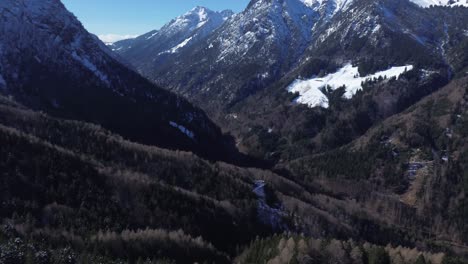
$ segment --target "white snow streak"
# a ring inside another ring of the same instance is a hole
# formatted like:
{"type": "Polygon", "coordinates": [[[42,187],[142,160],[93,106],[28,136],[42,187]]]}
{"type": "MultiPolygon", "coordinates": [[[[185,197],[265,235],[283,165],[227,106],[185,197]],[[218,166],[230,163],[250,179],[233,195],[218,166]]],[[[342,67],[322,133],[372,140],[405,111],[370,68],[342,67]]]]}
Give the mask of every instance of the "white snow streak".
{"type": "Polygon", "coordinates": [[[182,42],[175,46],[169,50],[159,53],[159,55],[163,54],[167,54],[168,53],[173,54],[177,52],[178,52],[178,50],[184,47],[191,41],[193,37],[189,37],[182,42]]]}
{"type": "Polygon", "coordinates": [[[190,37],[184,40],[184,41],[172,48],[170,52],[172,53],[176,53],[179,49],[185,47],[192,39],[192,37],[190,37]]]}
{"type": "Polygon", "coordinates": [[[169,124],[173,127],[174,127],[178,129],[183,133],[189,137],[189,138],[194,139],[195,136],[193,132],[187,129],[187,128],[172,121],[170,121],[169,124]]]}
{"type": "Polygon", "coordinates": [[[158,34],[159,33],[157,30],[156,32],[152,34],[148,37],[147,36],[147,40],[152,38],[158,34]]]}
{"type": "Polygon", "coordinates": [[[109,86],[110,84],[108,77],[103,73],[90,61],[86,58],[81,57],[74,51],[73,50],[72,57],[79,62],[88,69],[95,74],[98,78],[109,86]]]}

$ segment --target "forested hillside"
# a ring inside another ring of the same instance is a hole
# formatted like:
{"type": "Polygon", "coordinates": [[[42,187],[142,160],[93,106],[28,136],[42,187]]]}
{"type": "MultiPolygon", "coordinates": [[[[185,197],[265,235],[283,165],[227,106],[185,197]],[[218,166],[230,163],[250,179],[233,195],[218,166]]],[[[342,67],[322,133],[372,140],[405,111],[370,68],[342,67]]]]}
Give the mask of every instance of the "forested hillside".
{"type": "MultiPolygon", "coordinates": [[[[405,229],[405,233],[432,238],[434,245],[444,245],[466,251],[467,236],[466,229],[466,156],[467,130],[466,126],[468,83],[466,78],[457,80],[398,115],[394,116],[375,126],[361,138],[343,147],[327,152],[298,159],[287,165],[291,172],[304,182],[318,182],[322,187],[342,196],[349,202],[355,201],[366,208],[374,208],[374,216],[385,222],[390,222],[405,229]],[[338,182],[360,183],[346,186],[338,182]]],[[[345,211],[350,211],[350,205],[345,211]]]]}
{"type": "Polygon", "coordinates": [[[402,263],[415,264],[432,263],[434,264],[463,263],[463,261],[455,257],[451,257],[441,253],[436,254],[432,253],[419,251],[413,248],[385,246],[378,246],[367,243],[361,243],[353,240],[343,241],[333,239],[329,240],[313,239],[301,236],[283,235],[278,235],[267,239],[258,239],[253,242],[248,249],[237,258],[235,263],[266,263],[271,264],[294,263],[328,263],[379,264],[402,263]]]}
{"type": "Polygon", "coordinates": [[[238,168],[222,163],[209,163],[188,152],[177,152],[141,145],[127,141],[95,125],[73,121],[54,119],[44,114],[28,110],[7,99],[2,97],[0,105],[1,176],[2,220],[1,260],[5,263],[39,263],[42,257],[50,259],[54,263],[60,263],[59,258],[70,258],[81,263],[85,258],[94,263],[100,259],[125,260],[170,258],[179,261],[193,261],[228,262],[229,257],[226,252],[235,252],[235,247],[271,230],[267,224],[257,221],[257,198],[252,191],[254,179],[265,172],[238,168]]]}

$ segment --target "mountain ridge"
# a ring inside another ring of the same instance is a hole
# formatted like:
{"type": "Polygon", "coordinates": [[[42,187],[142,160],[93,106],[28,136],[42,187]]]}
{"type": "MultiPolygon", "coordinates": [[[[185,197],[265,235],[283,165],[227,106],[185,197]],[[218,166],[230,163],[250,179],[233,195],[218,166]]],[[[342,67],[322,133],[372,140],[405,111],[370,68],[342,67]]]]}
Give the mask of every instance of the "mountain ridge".
{"type": "MultiPolygon", "coordinates": [[[[219,27],[235,13],[230,10],[225,10],[217,12],[201,6],[197,6],[184,14],[172,20],[159,29],[148,32],[134,39],[125,40],[116,42],[111,45],[111,49],[126,57],[134,57],[131,62],[143,61],[145,59],[132,52],[133,49],[143,49],[145,52],[157,54],[158,58],[154,59],[151,63],[160,63],[157,61],[164,61],[165,57],[178,53],[182,49],[191,47],[192,43],[204,38],[219,27]]],[[[138,69],[142,67],[135,67],[138,69]]]]}
{"type": "MultiPolygon", "coordinates": [[[[222,134],[219,128],[208,118],[204,112],[194,107],[184,99],[152,84],[128,67],[119,56],[114,53],[95,36],[87,32],[73,14],[68,11],[60,1],[54,0],[41,1],[27,0],[16,1],[4,0],[0,6],[0,35],[2,35],[0,55],[2,83],[5,87],[0,92],[6,95],[10,95],[20,102],[36,110],[41,110],[60,117],[82,120],[98,123],[133,140],[172,148],[199,151],[203,152],[207,150],[202,142],[219,142],[222,148],[232,148],[228,152],[234,151],[234,147],[228,147],[230,140],[222,134]],[[195,138],[187,137],[186,130],[191,131],[195,138]]],[[[207,151],[219,152],[215,149],[207,151]]]]}

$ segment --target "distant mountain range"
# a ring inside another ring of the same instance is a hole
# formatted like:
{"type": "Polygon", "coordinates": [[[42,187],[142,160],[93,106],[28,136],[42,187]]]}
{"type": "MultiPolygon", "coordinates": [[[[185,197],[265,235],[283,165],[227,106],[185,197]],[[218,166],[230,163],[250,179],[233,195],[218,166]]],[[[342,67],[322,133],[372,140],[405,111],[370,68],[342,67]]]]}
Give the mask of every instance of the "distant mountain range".
{"type": "MultiPolygon", "coordinates": [[[[381,95],[374,95],[372,102],[377,108],[375,113],[366,113],[360,127],[351,129],[347,141],[359,135],[377,121],[400,111],[447,83],[455,75],[464,75],[467,68],[466,60],[460,59],[460,53],[465,54],[467,13],[466,2],[459,1],[431,3],[432,7],[426,2],[412,2],[408,0],[392,1],[388,0],[370,1],[363,0],[345,1],[326,0],[320,1],[282,0],[264,1],[251,1],[245,11],[233,16],[204,37],[190,41],[190,46],[173,53],[167,51],[184,43],[185,36],[161,49],[151,50],[167,43],[163,40],[138,38],[141,43],[128,49],[115,51],[128,61],[142,74],[150,80],[185,97],[205,110],[219,124],[236,135],[240,147],[249,153],[265,157],[283,152],[284,147],[274,143],[267,146],[252,146],[251,141],[261,133],[271,130],[275,131],[278,137],[288,137],[295,129],[308,136],[299,138],[297,142],[315,136],[321,131],[328,130],[321,121],[311,125],[301,110],[299,115],[291,113],[298,111],[294,102],[329,102],[331,94],[324,93],[319,85],[312,89],[306,87],[302,92],[308,91],[309,100],[299,100],[291,92],[300,90],[292,88],[292,84],[300,80],[317,79],[339,73],[351,64],[357,83],[345,97],[349,98],[362,88],[361,83],[377,73],[408,66],[420,78],[417,82],[418,89],[410,89],[408,83],[402,91],[385,94],[386,101],[380,100],[381,95]],[[280,120],[289,119],[292,123],[274,122],[280,120]]],[[[311,115],[322,115],[323,110],[312,110],[311,115]]],[[[177,19],[162,28],[170,28],[177,19]]],[[[331,115],[325,115],[318,120],[328,119],[331,115]]],[[[127,41],[115,43],[116,47],[127,41]]],[[[326,104],[315,103],[309,105],[313,106],[326,104]]],[[[334,85],[332,91],[340,87],[334,85]]]]}

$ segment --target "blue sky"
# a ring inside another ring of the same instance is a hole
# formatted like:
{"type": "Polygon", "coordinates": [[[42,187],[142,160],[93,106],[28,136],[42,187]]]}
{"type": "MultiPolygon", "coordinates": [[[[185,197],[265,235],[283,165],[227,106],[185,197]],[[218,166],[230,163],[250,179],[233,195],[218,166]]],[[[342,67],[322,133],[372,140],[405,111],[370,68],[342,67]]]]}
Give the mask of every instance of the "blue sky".
{"type": "Polygon", "coordinates": [[[236,12],[242,11],[248,4],[249,0],[62,0],[66,7],[78,17],[88,31],[99,36],[105,41],[114,41],[120,38],[126,38],[132,36],[139,35],[160,27],[174,18],[186,12],[196,6],[203,6],[213,10],[219,10],[230,9],[236,12]]]}

